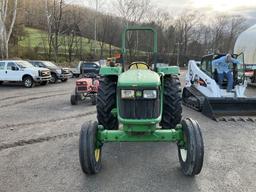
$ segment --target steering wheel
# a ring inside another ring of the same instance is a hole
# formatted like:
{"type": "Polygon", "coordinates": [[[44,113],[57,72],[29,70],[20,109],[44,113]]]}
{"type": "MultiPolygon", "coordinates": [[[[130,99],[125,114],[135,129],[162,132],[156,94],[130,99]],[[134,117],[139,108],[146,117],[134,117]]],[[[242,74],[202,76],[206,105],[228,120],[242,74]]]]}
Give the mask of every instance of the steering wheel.
{"type": "Polygon", "coordinates": [[[150,69],[149,65],[147,63],[143,62],[133,62],[129,65],[128,69],[150,69]]]}

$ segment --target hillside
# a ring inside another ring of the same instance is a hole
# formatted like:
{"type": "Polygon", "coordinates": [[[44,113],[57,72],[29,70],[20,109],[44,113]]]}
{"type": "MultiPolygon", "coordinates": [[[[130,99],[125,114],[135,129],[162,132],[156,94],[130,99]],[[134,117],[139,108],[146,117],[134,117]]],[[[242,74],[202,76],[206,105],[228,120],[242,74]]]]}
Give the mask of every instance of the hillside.
{"type": "MultiPolygon", "coordinates": [[[[25,30],[25,35],[19,40],[18,45],[21,49],[22,48],[20,52],[23,52],[21,55],[29,56],[33,58],[35,56],[34,54],[40,55],[40,56],[45,58],[45,56],[47,53],[49,48],[47,32],[38,29],[26,27],[25,30]],[[27,53],[23,54],[25,53],[24,52],[29,52],[27,53]],[[33,51],[33,53],[30,52],[33,51]]],[[[75,38],[75,42],[72,49],[73,49],[72,54],[81,52],[80,53],[81,56],[85,56],[88,55],[93,52],[94,54],[94,40],[89,39],[84,37],[80,37],[76,36],[75,38]]],[[[59,54],[61,57],[67,57],[68,55],[68,41],[70,41],[69,37],[65,35],[61,35],[60,37],[60,41],[59,54]]],[[[107,57],[109,52],[109,44],[104,43],[103,50],[103,54],[106,58],[107,57]]],[[[96,41],[96,46],[97,56],[98,54],[99,56],[101,47],[100,46],[101,42],[96,41]]],[[[112,46],[112,50],[117,50],[118,48],[112,46]]],[[[72,58],[75,59],[76,61],[76,58],[72,58]]]]}

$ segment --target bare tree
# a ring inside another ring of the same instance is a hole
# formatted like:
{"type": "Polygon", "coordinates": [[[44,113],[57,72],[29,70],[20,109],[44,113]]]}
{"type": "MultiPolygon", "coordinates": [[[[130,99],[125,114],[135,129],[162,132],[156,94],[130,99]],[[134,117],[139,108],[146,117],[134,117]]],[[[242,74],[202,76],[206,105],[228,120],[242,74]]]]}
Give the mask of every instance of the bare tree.
{"type": "Polygon", "coordinates": [[[8,10],[9,6],[9,1],[7,0],[2,0],[0,3],[0,47],[1,57],[4,58],[8,58],[9,56],[9,51],[8,47],[10,38],[12,33],[16,18],[17,8],[17,0],[14,0],[13,9],[10,11],[8,10]],[[12,13],[10,25],[8,26],[7,18],[8,14],[8,13],[12,13]]]}
{"type": "Polygon", "coordinates": [[[149,0],[117,0],[114,2],[114,6],[117,11],[119,17],[120,16],[122,18],[126,26],[129,25],[129,22],[133,23],[137,23],[141,21],[143,17],[150,8],[151,6],[151,1],[149,0]]]}
{"type": "Polygon", "coordinates": [[[182,52],[185,56],[187,53],[188,49],[188,45],[191,40],[192,40],[194,33],[193,33],[199,22],[199,15],[195,12],[187,12],[180,16],[176,21],[176,28],[178,35],[178,42],[181,43],[182,43],[182,52]]]}
{"type": "Polygon", "coordinates": [[[57,63],[58,59],[59,49],[60,45],[61,45],[59,40],[61,25],[61,23],[63,15],[64,0],[52,0],[52,2],[50,2],[47,0],[45,0],[45,4],[46,14],[48,29],[48,35],[49,53],[49,57],[51,56],[51,52],[53,49],[54,57],[54,58],[57,63]]]}

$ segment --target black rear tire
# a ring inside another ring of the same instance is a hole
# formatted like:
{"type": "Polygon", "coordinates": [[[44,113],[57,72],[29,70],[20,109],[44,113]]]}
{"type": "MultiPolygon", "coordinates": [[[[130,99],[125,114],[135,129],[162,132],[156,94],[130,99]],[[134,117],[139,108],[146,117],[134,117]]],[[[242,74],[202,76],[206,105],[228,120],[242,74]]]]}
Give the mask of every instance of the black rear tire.
{"type": "Polygon", "coordinates": [[[203,165],[204,153],[204,145],[202,136],[199,124],[194,120],[189,118],[181,121],[182,126],[185,143],[185,145],[180,145],[182,144],[178,143],[178,154],[179,160],[182,170],[183,174],[187,176],[193,176],[199,174],[201,170],[203,165]]]}
{"type": "Polygon", "coordinates": [[[67,82],[69,80],[67,79],[61,79],[62,82],[67,82]]]}
{"type": "Polygon", "coordinates": [[[79,147],[79,156],[80,164],[82,169],[85,174],[94,174],[98,173],[101,169],[101,147],[96,147],[97,137],[96,139],[97,133],[98,123],[96,122],[91,122],[91,121],[84,124],[83,124],[80,132],[79,147]]]}
{"type": "Polygon", "coordinates": [[[0,85],[4,84],[3,83],[3,81],[0,81],[0,85]]]}
{"type": "Polygon", "coordinates": [[[77,95],[73,94],[72,93],[70,100],[71,104],[73,105],[77,105],[78,103],[78,99],[77,95]]]}
{"type": "Polygon", "coordinates": [[[176,76],[165,76],[164,79],[163,108],[162,121],[161,119],[160,125],[165,129],[175,128],[177,124],[179,124],[181,120],[182,116],[182,105],[181,100],[182,102],[181,93],[181,85],[178,77],[176,76]]]}
{"type": "Polygon", "coordinates": [[[116,116],[115,116],[111,113],[112,109],[116,108],[116,98],[117,80],[117,76],[107,76],[102,79],[100,79],[97,97],[97,103],[96,108],[97,106],[97,118],[100,125],[104,125],[103,126],[105,129],[114,130],[118,129],[118,120],[116,116]]]}

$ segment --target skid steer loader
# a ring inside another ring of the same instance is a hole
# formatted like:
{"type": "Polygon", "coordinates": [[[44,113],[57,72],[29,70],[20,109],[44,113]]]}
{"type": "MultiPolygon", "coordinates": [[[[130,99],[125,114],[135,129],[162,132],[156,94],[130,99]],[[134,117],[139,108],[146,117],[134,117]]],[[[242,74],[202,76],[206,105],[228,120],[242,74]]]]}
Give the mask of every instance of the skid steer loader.
{"type": "Polygon", "coordinates": [[[213,54],[205,56],[202,59],[199,67],[194,60],[190,60],[188,66],[188,70],[186,76],[186,83],[182,95],[183,104],[189,107],[201,112],[205,115],[214,120],[219,121],[256,121],[256,98],[248,98],[245,94],[247,83],[245,75],[245,71],[243,63],[243,53],[238,55],[233,54],[232,57],[237,59],[241,62],[238,65],[234,64],[231,66],[229,66],[233,73],[234,85],[231,93],[226,91],[227,81],[225,78],[221,87],[218,83],[217,72],[212,65],[212,61],[221,57],[225,55],[217,54],[213,54]]]}

